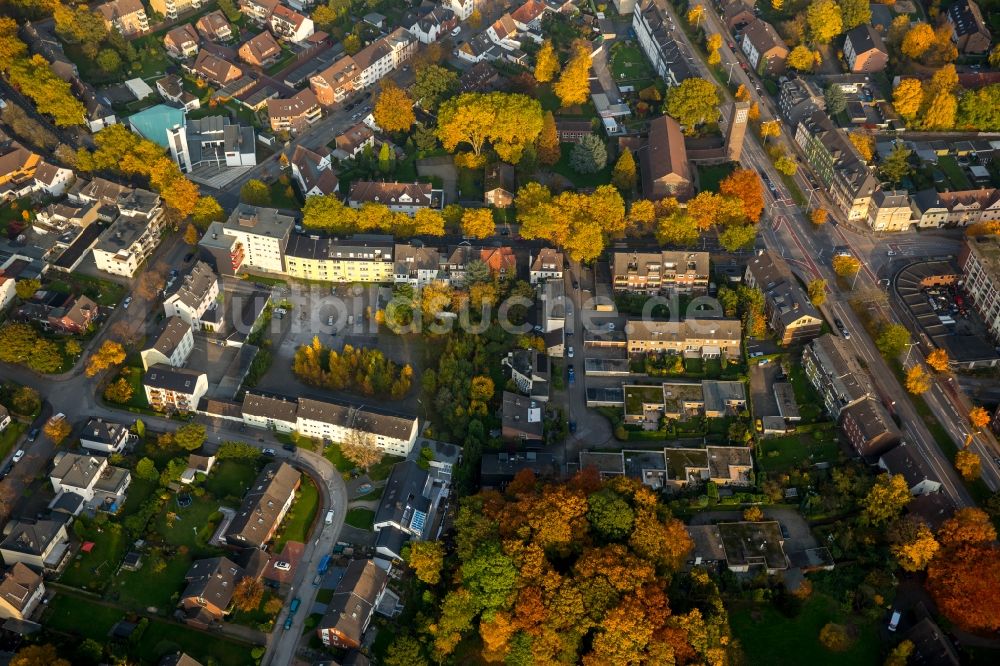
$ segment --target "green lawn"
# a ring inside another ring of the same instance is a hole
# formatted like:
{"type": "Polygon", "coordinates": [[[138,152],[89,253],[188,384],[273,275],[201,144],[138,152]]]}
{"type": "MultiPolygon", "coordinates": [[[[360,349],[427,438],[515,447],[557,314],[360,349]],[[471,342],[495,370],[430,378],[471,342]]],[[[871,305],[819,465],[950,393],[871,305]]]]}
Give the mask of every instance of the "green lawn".
{"type": "Polygon", "coordinates": [[[955,158],[951,156],[943,156],[938,159],[938,167],[947,177],[951,182],[955,190],[971,190],[972,186],[965,174],[963,170],[958,164],[955,158]]]}
{"type": "Polygon", "coordinates": [[[280,181],[276,181],[270,184],[271,203],[273,207],[292,210],[297,210],[301,209],[302,205],[297,196],[295,188],[291,183],[284,185],[280,181]]]}
{"type": "Polygon", "coordinates": [[[234,499],[237,503],[241,501],[246,491],[252,484],[258,473],[258,469],[256,465],[250,462],[235,460],[225,460],[216,464],[208,478],[204,482],[203,486],[206,490],[220,500],[228,498],[234,499]]]}
{"type": "Polygon", "coordinates": [[[137,478],[133,475],[131,482],[129,486],[126,500],[119,515],[123,518],[133,514],[140,510],[146,502],[158,490],[159,486],[158,481],[137,478]]]}
{"type": "Polygon", "coordinates": [[[779,612],[771,604],[732,608],[729,615],[731,628],[743,646],[747,663],[774,666],[808,664],[812,666],[839,666],[843,664],[881,664],[881,653],[876,626],[867,620],[845,616],[841,607],[830,597],[815,593],[805,604],[797,617],[789,618],[779,612]],[[850,650],[840,653],[831,652],[820,644],[818,638],[820,630],[827,622],[852,623],[857,633],[857,640],[850,650]]]}
{"type": "Polygon", "coordinates": [[[347,524],[357,528],[369,530],[372,528],[375,514],[374,511],[364,508],[355,508],[348,511],[345,520],[347,524]]]}
{"type": "Polygon", "coordinates": [[[46,283],[43,288],[61,293],[74,294],[83,294],[103,306],[113,306],[118,304],[124,297],[129,289],[124,286],[115,282],[87,276],[73,273],[75,274],[61,274],[59,278],[46,283]]]}
{"type": "Polygon", "coordinates": [[[655,74],[647,59],[637,44],[633,42],[620,42],[615,44],[611,51],[610,68],[616,82],[626,82],[638,79],[651,79],[655,74]]]}
{"type": "Polygon", "coordinates": [[[700,191],[704,191],[719,192],[719,183],[734,171],[736,166],[733,162],[719,165],[699,165],[697,169],[700,191]]]}
{"type": "Polygon", "coordinates": [[[28,427],[28,424],[13,420],[0,434],[0,459],[5,458],[10,452],[20,437],[28,427]]]}
{"type": "Polygon", "coordinates": [[[613,167],[612,161],[609,159],[605,167],[596,173],[590,174],[581,174],[572,169],[570,165],[570,155],[574,144],[570,143],[561,143],[561,159],[554,165],[553,170],[571,181],[575,187],[596,187],[600,185],[609,183],[611,179],[611,174],[613,167]]]}
{"type": "Polygon", "coordinates": [[[166,568],[154,574],[147,561],[137,572],[122,571],[114,578],[108,595],[109,599],[124,607],[140,611],[155,608],[162,614],[169,614],[175,605],[174,594],[179,594],[184,587],[184,578],[193,560],[189,555],[175,554],[165,559],[166,568]]]}
{"type": "Polygon", "coordinates": [[[162,512],[152,520],[152,525],[168,545],[178,547],[183,546],[193,550],[203,550],[208,548],[207,544],[219,522],[221,515],[218,511],[220,502],[207,494],[201,498],[192,496],[193,501],[190,506],[182,509],[176,504],[176,496],[168,500],[162,512]],[[170,521],[171,513],[175,516],[170,521]]]}
{"type": "Polygon", "coordinates": [[[309,475],[303,475],[301,485],[293,505],[282,522],[280,529],[280,534],[276,537],[272,550],[279,553],[287,541],[305,542],[308,538],[308,533],[319,507],[319,491],[309,475]]]}
{"type": "MultiPolygon", "coordinates": [[[[254,662],[250,655],[251,646],[219,635],[200,632],[175,623],[158,620],[151,620],[141,640],[135,645],[127,647],[129,656],[148,664],[158,663],[163,656],[180,650],[195,656],[204,663],[210,659],[221,666],[245,666],[254,662]]],[[[83,598],[64,594],[57,594],[48,605],[43,622],[46,628],[80,638],[91,638],[102,644],[108,641],[107,635],[116,622],[125,618],[125,610],[105,606],[83,598]]]]}
{"type": "Polygon", "coordinates": [[[143,369],[139,367],[128,366],[121,369],[121,373],[128,381],[132,388],[133,392],[131,399],[123,405],[125,408],[131,407],[146,410],[150,409],[145,393],[142,381],[144,373],[143,369]]]}
{"type": "Polygon", "coordinates": [[[0,207],[0,234],[6,235],[8,226],[13,220],[23,223],[23,210],[32,210],[33,204],[29,198],[22,198],[13,203],[7,203],[0,207]]]}
{"type": "Polygon", "coordinates": [[[802,419],[802,423],[807,424],[816,422],[821,419],[824,409],[823,404],[818,394],[806,375],[800,363],[792,363],[789,368],[788,379],[792,386],[796,402],[802,419]]]}
{"type": "Polygon", "coordinates": [[[808,460],[810,464],[836,461],[839,455],[839,450],[833,425],[828,428],[818,429],[808,432],[797,433],[781,437],[763,439],[760,444],[761,454],[758,461],[762,468],[768,471],[786,470],[808,460]]]}
{"type": "Polygon", "coordinates": [[[102,528],[92,527],[85,532],[82,540],[94,542],[94,546],[90,553],[84,553],[81,549],[64,571],[60,579],[60,583],[93,591],[102,591],[110,579],[114,575],[126,552],[128,545],[121,526],[114,524],[106,524],[102,528]]]}

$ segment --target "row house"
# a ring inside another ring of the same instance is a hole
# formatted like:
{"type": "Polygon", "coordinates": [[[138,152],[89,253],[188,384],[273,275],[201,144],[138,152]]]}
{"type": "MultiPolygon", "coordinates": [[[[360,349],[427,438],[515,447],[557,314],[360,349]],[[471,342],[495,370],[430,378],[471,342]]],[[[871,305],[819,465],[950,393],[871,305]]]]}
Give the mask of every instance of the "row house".
{"type": "Polygon", "coordinates": [[[285,274],[298,279],[342,283],[381,283],[392,282],[394,273],[393,246],[392,240],[362,240],[354,239],[342,240],[297,234],[291,238],[285,252],[285,274]]]}
{"type": "Polygon", "coordinates": [[[628,353],[633,354],[651,353],[682,354],[686,357],[715,358],[724,357],[731,360],[739,357],[741,337],[741,322],[737,320],[713,319],[689,319],[682,321],[669,321],[665,322],[634,320],[627,321],[625,328],[628,353]]]}
{"type": "Polygon", "coordinates": [[[278,5],[272,12],[268,20],[269,25],[273,33],[280,38],[295,43],[300,43],[314,34],[314,22],[309,18],[283,5],[278,5]]]}
{"type": "Polygon", "coordinates": [[[643,0],[636,7],[633,15],[632,26],[640,47],[658,75],[670,86],[675,86],[692,75],[684,54],[673,35],[667,0],[643,0]]]}
{"type": "Polygon", "coordinates": [[[208,389],[207,374],[196,370],[172,367],[164,364],[158,364],[149,368],[143,378],[143,385],[148,403],[152,409],[162,412],[178,412],[185,413],[195,411],[208,389]]]}
{"type": "Polygon", "coordinates": [[[914,220],[919,228],[963,227],[982,222],[991,222],[1000,221],[1000,191],[992,187],[974,190],[941,192],[931,189],[920,191],[913,196],[911,202],[914,220]]]}
{"type": "Polygon", "coordinates": [[[199,36],[195,29],[189,24],[185,24],[169,30],[164,37],[163,42],[168,54],[176,58],[189,58],[197,55],[199,48],[199,36]]]}
{"type": "Polygon", "coordinates": [[[905,231],[909,230],[914,220],[909,193],[905,190],[885,190],[879,189],[871,197],[867,218],[870,228],[875,231],[905,231]]]}
{"type": "Polygon", "coordinates": [[[319,153],[297,144],[289,161],[293,179],[304,197],[334,194],[339,191],[339,181],[332,167],[331,160],[331,155],[328,149],[321,148],[319,153]]]}
{"type": "Polygon", "coordinates": [[[403,244],[396,244],[394,250],[394,283],[399,284],[408,284],[416,288],[421,288],[442,278],[441,261],[441,255],[436,248],[403,244]]]}
{"type": "Polygon", "coordinates": [[[296,134],[305,130],[322,118],[322,111],[314,92],[307,88],[287,99],[267,99],[267,109],[271,129],[276,132],[282,131],[296,134]]]}
{"type": "Polygon", "coordinates": [[[390,210],[413,216],[420,209],[443,209],[443,191],[434,189],[431,183],[411,183],[364,181],[353,181],[347,201],[348,205],[353,208],[359,208],[367,203],[385,204],[390,210]]]}
{"type": "Polygon", "coordinates": [[[612,278],[615,291],[650,294],[671,293],[702,294],[707,292],[709,281],[709,252],[664,251],[657,252],[614,252],[612,259],[612,278]]]}
{"type": "Polygon", "coordinates": [[[169,19],[175,19],[181,14],[199,10],[203,4],[202,0],[148,0],[152,10],[169,19]]]}
{"type": "Polygon", "coordinates": [[[334,62],[330,67],[309,79],[310,87],[316,95],[318,102],[324,106],[331,106],[342,101],[359,88],[358,83],[360,70],[356,61],[352,56],[348,55],[334,62]]]}
{"type": "Polygon", "coordinates": [[[775,333],[782,345],[788,345],[807,340],[819,335],[824,320],[796,278],[787,262],[781,257],[769,251],[762,251],[748,262],[744,276],[744,282],[747,286],[761,290],[765,298],[765,313],[769,326],[775,333]]]}
{"type": "Polygon", "coordinates": [[[195,28],[202,37],[207,40],[217,42],[228,42],[233,36],[232,27],[221,10],[215,10],[199,18],[195,24],[195,28]]]}
{"type": "Polygon", "coordinates": [[[117,29],[126,39],[148,32],[149,28],[148,18],[141,0],[112,0],[96,7],[96,11],[102,16],[108,29],[117,29]]]}
{"type": "Polygon", "coordinates": [[[878,181],[873,172],[844,133],[835,127],[826,112],[818,110],[798,123],[795,134],[795,140],[805,154],[810,167],[817,173],[828,195],[850,221],[861,221],[867,217],[872,196],[878,187],[878,181]]]}

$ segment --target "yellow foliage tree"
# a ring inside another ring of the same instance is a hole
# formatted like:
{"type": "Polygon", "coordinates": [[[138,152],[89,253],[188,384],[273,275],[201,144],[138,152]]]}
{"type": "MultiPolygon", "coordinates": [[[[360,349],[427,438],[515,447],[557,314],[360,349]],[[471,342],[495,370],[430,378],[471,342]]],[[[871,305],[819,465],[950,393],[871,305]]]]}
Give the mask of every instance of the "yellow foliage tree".
{"type": "Polygon", "coordinates": [[[389,79],[383,79],[382,89],[374,106],[373,114],[376,124],[386,132],[404,132],[409,130],[415,122],[415,115],[413,109],[413,101],[408,94],[389,79]]]}
{"type": "Polygon", "coordinates": [[[935,43],[935,34],[933,29],[929,24],[922,22],[918,22],[911,27],[906,33],[902,40],[901,51],[904,55],[910,58],[915,59],[919,58],[925,54],[935,43]]]}
{"type": "Polygon", "coordinates": [[[806,21],[808,28],[809,40],[815,44],[827,44],[835,37],[843,32],[843,22],[841,10],[834,0],[815,0],[808,7],[806,11],[806,21]]]}
{"type": "Polygon", "coordinates": [[[687,20],[690,26],[695,26],[699,24],[704,15],[704,7],[699,4],[690,9],[687,14],[687,20]]]}
{"type": "Polygon", "coordinates": [[[896,110],[904,119],[911,120],[915,119],[920,109],[924,95],[922,83],[917,79],[909,78],[907,79],[902,79],[899,84],[893,92],[893,105],[896,110]]]}
{"type": "Polygon", "coordinates": [[[967,482],[979,478],[981,471],[981,460],[979,455],[972,451],[967,449],[957,451],[955,458],[955,468],[967,482]]]}
{"type": "Polygon", "coordinates": [[[947,92],[941,92],[934,96],[929,105],[924,113],[922,128],[929,130],[945,130],[954,128],[958,105],[958,101],[954,94],[947,92]]]}
{"type": "Polygon", "coordinates": [[[976,406],[970,411],[969,416],[970,423],[977,429],[981,429],[989,425],[991,418],[988,411],[980,406],[976,406]]]}
{"type": "Polygon", "coordinates": [[[56,418],[52,417],[44,426],[43,431],[54,443],[59,444],[71,433],[71,426],[65,417],[56,418]]]}
{"type": "Polygon", "coordinates": [[[92,377],[96,375],[107,368],[119,365],[125,360],[126,354],[124,348],[120,343],[110,340],[106,340],[97,351],[90,356],[85,372],[88,377],[92,377]]]}
{"type": "Polygon", "coordinates": [[[872,135],[862,131],[853,131],[848,133],[848,138],[866,162],[870,163],[874,156],[875,141],[872,135]]]}
{"type": "Polygon", "coordinates": [[[761,122],[760,129],[760,134],[765,140],[765,144],[769,137],[776,137],[780,135],[781,128],[779,120],[761,122]]]}
{"type": "Polygon", "coordinates": [[[813,70],[815,61],[813,54],[808,47],[800,44],[791,50],[786,59],[787,66],[802,72],[809,72],[813,70]]]}
{"type": "Polygon", "coordinates": [[[751,522],[758,522],[763,520],[764,516],[763,512],[759,506],[753,505],[743,510],[743,520],[751,522]]]}
{"type": "Polygon", "coordinates": [[[545,83],[551,81],[555,76],[559,68],[559,62],[552,44],[551,40],[546,40],[536,55],[536,62],[534,72],[535,79],[540,83],[545,83]]]}
{"type": "Polygon", "coordinates": [[[491,210],[487,208],[470,208],[465,210],[462,217],[461,224],[463,235],[482,239],[493,236],[496,232],[496,224],[491,210]]]}
{"type": "Polygon", "coordinates": [[[936,348],[927,355],[926,360],[927,364],[937,372],[945,372],[948,370],[950,361],[948,353],[944,349],[936,348]]]}
{"type": "Polygon", "coordinates": [[[810,220],[814,225],[819,226],[826,223],[828,217],[828,213],[825,209],[821,208],[816,208],[811,211],[810,216],[810,220]]]}
{"type": "Polygon", "coordinates": [[[566,107],[586,102],[589,96],[589,74],[592,62],[591,54],[588,48],[581,44],[576,47],[573,56],[564,69],[561,76],[552,89],[560,99],[562,106],[566,107]]]}
{"type": "Polygon", "coordinates": [[[1000,66],[1000,43],[990,51],[988,61],[990,66],[995,68],[1000,66]]]}
{"type": "Polygon", "coordinates": [[[922,394],[930,389],[931,381],[930,377],[920,364],[914,366],[907,371],[905,382],[906,388],[911,394],[918,395],[922,394]]]}
{"type": "Polygon", "coordinates": [[[853,256],[839,255],[833,258],[832,263],[833,270],[838,276],[845,277],[851,277],[859,272],[861,265],[860,261],[853,256]]]}
{"type": "Polygon", "coordinates": [[[922,522],[917,524],[914,531],[904,542],[894,545],[891,549],[902,569],[911,572],[915,572],[924,570],[940,549],[940,545],[929,528],[922,522]]]}

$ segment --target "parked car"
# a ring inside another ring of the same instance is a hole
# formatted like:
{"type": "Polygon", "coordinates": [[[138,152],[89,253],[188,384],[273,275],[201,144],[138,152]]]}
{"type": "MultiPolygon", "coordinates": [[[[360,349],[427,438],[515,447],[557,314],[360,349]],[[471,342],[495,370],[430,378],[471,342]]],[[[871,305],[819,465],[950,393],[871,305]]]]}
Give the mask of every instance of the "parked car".
{"type": "Polygon", "coordinates": [[[577,425],[576,421],[569,421],[569,432],[571,433],[575,433],[577,429],[577,425]]]}
{"type": "Polygon", "coordinates": [[[568,358],[573,358],[574,356],[574,349],[571,345],[569,348],[568,346],[567,354],[568,358]]]}
{"type": "Polygon", "coordinates": [[[265,448],[261,451],[264,456],[268,456],[272,457],[276,455],[276,451],[272,448],[265,448]]]}
{"type": "Polygon", "coordinates": [[[327,526],[328,525],[332,524],[335,515],[334,510],[330,509],[326,514],[324,522],[327,526]]]}
{"type": "Polygon", "coordinates": [[[37,438],[41,431],[37,428],[33,428],[29,433],[27,441],[34,442],[37,438]]]}
{"type": "Polygon", "coordinates": [[[122,302],[123,308],[127,310],[129,307],[132,301],[133,300],[131,296],[127,296],[122,302]]]}
{"type": "Polygon", "coordinates": [[[23,457],[25,453],[23,449],[19,449],[13,454],[12,462],[16,463],[20,461],[23,457]]]}
{"type": "Polygon", "coordinates": [[[757,351],[755,352],[751,352],[749,355],[750,358],[758,358],[764,356],[763,352],[757,351]]]}
{"type": "Polygon", "coordinates": [[[296,447],[294,444],[290,443],[285,443],[287,444],[283,444],[282,448],[287,451],[293,452],[296,451],[296,447]]]}
{"type": "Polygon", "coordinates": [[[290,571],[291,567],[290,563],[286,561],[279,560],[274,563],[274,568],[283,571],[290,571]]]}

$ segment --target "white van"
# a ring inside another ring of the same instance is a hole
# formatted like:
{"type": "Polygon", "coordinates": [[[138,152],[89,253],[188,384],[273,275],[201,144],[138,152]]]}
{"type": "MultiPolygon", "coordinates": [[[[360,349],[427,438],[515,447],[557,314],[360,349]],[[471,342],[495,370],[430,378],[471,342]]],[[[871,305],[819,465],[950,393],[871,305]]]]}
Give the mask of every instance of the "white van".
{"type": "Polygon", "coordinates": [[[889,632],[896,632],[901,616],[900,611],[893,611],[888,628],[889,632]]]}
{"type": "Polygon", "coordinates": [[[331,508],[326,514],[325,519],[325,524],[329,525],[332,524],[334,517],[334,512],[331,508]]]}

